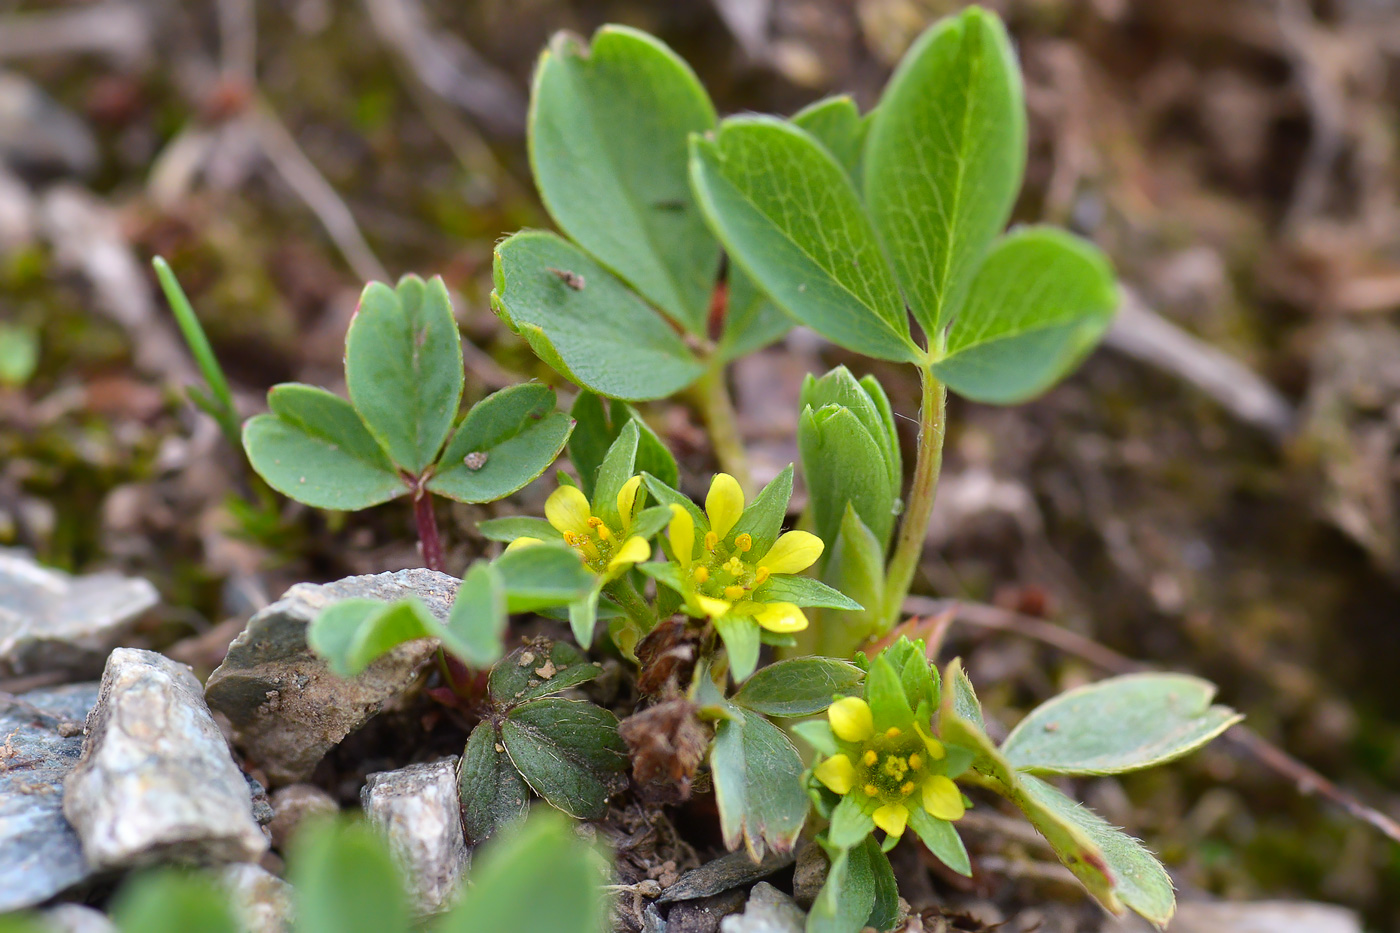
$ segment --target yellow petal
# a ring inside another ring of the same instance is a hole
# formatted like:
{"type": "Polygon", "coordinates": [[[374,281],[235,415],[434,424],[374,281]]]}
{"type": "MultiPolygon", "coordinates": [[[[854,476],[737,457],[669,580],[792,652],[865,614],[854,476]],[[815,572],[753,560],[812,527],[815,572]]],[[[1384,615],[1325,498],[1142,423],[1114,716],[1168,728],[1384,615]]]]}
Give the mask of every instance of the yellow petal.
{"type": "Polygon", "coordinates": [[[835,702],[828,708],[828,717],[832,728],[837,737],[848,742],[863,742],[872,736],[874,731],[872,711],[865,700],[858,697],[846,697],[835,702]]]}
{"type": "Polygon", "coordinates": [[[696,594],[695,598],[698,605],[703,612],[711,618],[717,618],[726,614],[731,609],[731,603],[725,600],[710,597],[700,594],[696,594]]]}
{"type": "Polygon", "coordinates": [[[908,808],[902,803],[889,803],[880,807],[873,812],[872,817],[877,827],[894,837],[900,837],[904,832],[909,813],[908,808]]]}
{"type": "Polygon", "coordinates": [[[937,818],[949,821],[960,819],[964,815],[965,809],[961,793],[954,782],[945,775],[932,775],[924,782],[922,790],[922,800],[924,809],[931,815],[937,818]]]}
{"type": "Polygon", "coordinates": [[[815,535],[802,531],[789,531],[781,536],[758,563],[774,574],[785,574],[798,573],[810,567],[821,555],[824,549],[824,545],[821,539],[815,535]]]}
{"type": "Polygon", "coordinates": [[[744,508],[744,497],[741,487],[735,478],[725,473],[719,473],[713,478],[705,503],[705,510],[710,522],[712,529],[721,540],[725,538],[742,515],[744,508]]]}
{"type": "Polygon", "coordinates": [[[789,633],[805,630],[809,623],[801,608],[789,602],[770,602],[762,604],[760,609],[755,613],[755,617],[760,626],[775,633],[789,633]]]}
{"type": "Polygon", "coordinates": [[[608,570],[614,570],[627,567],[646,560],[651,556],[651,549],[646,540],[639,536],[631,536],[608,562],[608,570]]]}
{"type": "Polygon", "coordinates": [[[542,539],[529,536],[523,536],[513,540],[506,546],[505,551],[510,551],[518,548],[542,544],[542,539]]]}
{"type": "Polygon", "coordinates": [[[845,795],[853,788],[856,778],[856,773],[853,764],[845,754],[837,754],[821,762],[814,770],[814,775],[819,781],[836,794],[845,795]]]}
{"type": "Polygon", "coordinates": [[[931,758],[935,760],[940,760],[945,757],[946,752],[941,742],[937,739],[926,733],[922,727],[916,723],[914,727],[919,736],[921,737],[928,751],[931,758]]]}
{"type": "Polygon", "coordinates": [[[547,500],[545,506],[545,515],[550,524],[561,533],[566,532],[587,536],[592,529],[587,520],[591,517],[591,509],[587,499],[581,490],[574,486],[564,485],[554,491],[547,500]]]}
{"type": "Polygon", "coordinates": [[[684,569],[688,570],[692,562],[694,543],[694,522],[692,517],[681,505],[671,503],[672,517],[668,527],[668,537],[676,562],[684,569]]]}
{"type": "Polygon", "coordinates": [[[617,509],[620,517],[623,532],[630,530],[633,518],[639,490],[643,479],[639,474],[630,478],[619,491],[616,500],[617,509]]]}

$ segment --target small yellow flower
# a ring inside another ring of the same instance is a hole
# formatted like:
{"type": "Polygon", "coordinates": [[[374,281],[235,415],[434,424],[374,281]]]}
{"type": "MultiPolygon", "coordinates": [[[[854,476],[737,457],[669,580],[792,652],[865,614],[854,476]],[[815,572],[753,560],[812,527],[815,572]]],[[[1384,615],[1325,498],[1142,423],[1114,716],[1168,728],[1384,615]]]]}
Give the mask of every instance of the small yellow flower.
{"type": "Polygon", "coordinates": [[[954,821],[964,816],[963,796],[955,783],[942,771],[946,750],[916,722],[912,731],[878,722],[868,702],[860,697],[845,697],[834,702],[827,711],[829,725],[840,750],[817,764],[812,773],[823,786],[844,797],[859,787],[861,804],[877,827],[893,838],[903,835],[913,810],[920,809],[938,820],[954,821]]]}
{"type": "Polygon", "coordinates": [[[745,510],[744,495],[737,481],[726,473],[716,474],[705,500],[705,515],[711,527],[701,541],[701,549],[697,555],[695,520],[686,508],[674,503],[667,536],[675,563],[680,566],[687,606],[693,614],[715,618],[725,615],[752,618],[759,626],[776,633],[790,633],[804,630],[810,623],[801,608],[788,601],[754,599],[754,593],[775,575],[800,573],[813,565],[823,552],[823,541],[808,532],[790,531],[782,535],[762,554],[756,553],[754,537],[748,532],[732,535],[745,510]]]}
{"type": "MultiPolygon", "coordinates": [[[[566,544],[578,551],[587,568],[607,580],[614,579],[633,566],[650,558],[652,548],[643,537],[629,534],[636,513],[642,479],[640,475],[629,478],[617,494],[616,503],[621,522],[619,528],[612,528],[600,517],[594,515],[588,499],[576,486],[562,485],[551,494],[545,503],[545,516],[550,525],[559,532],[566,544]]],[[[505,550],[542,544],[541,538],[523,536],[512,541],[505,550]]]]}

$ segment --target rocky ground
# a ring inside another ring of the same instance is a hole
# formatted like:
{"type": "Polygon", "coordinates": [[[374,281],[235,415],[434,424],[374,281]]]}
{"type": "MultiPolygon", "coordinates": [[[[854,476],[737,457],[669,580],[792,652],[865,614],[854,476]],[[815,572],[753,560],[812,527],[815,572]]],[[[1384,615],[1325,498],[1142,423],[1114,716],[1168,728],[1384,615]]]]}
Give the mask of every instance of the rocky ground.
{"type": "MultiPolygon", "coordinates": [[[[548,372],[488,312],[490,246],[503,231],[548,223],[533,198],[521,138],[529,64],[551,31],[619,20],[655,31],[691,60],[723,109],[790,110],[837,89],[868,105],[911,36],[947,5],[929,0],[793,0],[465,4],[100,0],[84,3],[0,4],[0,321],[38,336],[37,365],[21,380],[0,371],[0,545],[0,697],[0,909],[67,901],[49,912],[56,929],[83,929],[127,866],[176,856],[235,863],[225,876],[268,930],[286,913],[278,853],[298,818],[316,809],[364,807],[397,836],[426,906],[468,858],[443,809],[446,776],[471,722],[435,709],[414,653],[393,656],[350,689],[307,655],[300,630],[324,599],[428,587],[441,603],[453,582],[420,573],[408,515],[392,504],[351,518],[315,512],[260,494],[214,427],[176,392],[193,373],[145,267],[151,253],[166,255],[188,288],[249,415],[272,383],[293,378],[338,389],[344,328],[363,280],[415,271],[446,276],[467,338],[469,393],[548,372]],[[189,808],[178,833],[157,817],[177,799],[189,808]],[[166,744],[140,727],[158,720],[183,738],[166,744]]],[[[1125,657],[1210,676],[1259,733],[1379,811],[1400,812],[1400,700],[1392,675],[1400,649],[1400,353],[1395,84],[1400,22],[1384,2],[1279,0],[1001,0],[1027,71],[1033,154],[1019,217],[1065,223],[1101,243],[1116,262],[1130,298],[1105,347],[1078,376],[1037,403],[1010,411],[957,404],[920,591],[985,607],[959,616],[946,635],[1001,723],[1125,657]],[[1093,640],[1046,645],[1029,621],[1093,640]]],[[[1400,863],[1393,843],[1242,744],[1225,741],[1185,763],[1130,779],[1082,782],[1085,800],[1162,852],[1186,901],[1175,930],[1346,930],[1400,925],[1400,863]],[[1257,905],[1299,899],[1340,904],[1346,911],[1257,905]]],[[[627,804],[596,830],[622,848],[628,924],[711,931],[749,898],[740,930],[779,929],[812,889],[802,861],[765,874],[729,875],[701,797],[664,818],[627,804]]],[[[987,804],[965,825],[979,870],[971,885],[929,870],[914,851],[897,850],[905,894],[927,930],[1100,929],[1105,923],[1019,826],[987,804]]],[[[847,358],[798,331],[732,373],[743,430],[762,474],[796,458],[791,428],[801,374],[843,362],[875,370],[905,416],[918,398],[906,375],[847,358]]],[[[444,510],[452,571],[488,549],[474,523],[492,514],[539,513],[543,493],[530,489],[502,504],[444,510]]],[[[679,456],[692,491],[714,467],[696,417],[681,402],[645,411],[679,456]]]]}

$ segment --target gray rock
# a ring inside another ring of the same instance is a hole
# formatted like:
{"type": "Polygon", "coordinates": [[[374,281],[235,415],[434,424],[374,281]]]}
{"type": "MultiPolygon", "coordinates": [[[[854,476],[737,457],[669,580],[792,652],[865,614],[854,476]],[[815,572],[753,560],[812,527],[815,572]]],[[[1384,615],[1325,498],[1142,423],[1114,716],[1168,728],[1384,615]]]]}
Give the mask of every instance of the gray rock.
{"type": "Polygon", "coordinates": [[[798,850],[794,869],[793,888],[794,900],[804,909],[810,909],[826,880],[830,866],[829,860],[821,847],[813,842],[807,842],[798,850]]]}
{"type": "Polygon", "coordinates": [[[370,774],[361,795],[364,808],[371,821],[385,832],[393,850],[409,879],[410,892],[420,913],[433,913],[449,907],[468,862],[470,851],[465,844],[456,771],[457,758],[453,756],[433,763],[413,765],[393,771],[370,774]]]}
{"type": "Polygon", "coordinates": [[[294,784],[279,789],[271,795],[273,817],[268,827],[271,833],[273,846],[284,851],[299,825],[306,819],[319,814],[327,815],[336,813],[340,808],[328,792],[314,785],[306,784],[294,784]]]}
{"type": "Polygon", "coordinates": [[[88,174],[96,168],[99,153],[94,136],[86,123],[56,102],[36,84],[14,73],[4,72],[0,74],[0,158],[18,169],[47,175],[60,174],[88,174]]]}
{"type": "Polygon", "coordinates": [[[371,665],[363,674],[348,681],[337,677],[306,645],[306,629],[323,608],[348,597],[389,600],[416,594],[439,618],[446,619],[459,582],[455,577],[427,570],[409,570],[354,577],[323,585],[297,584],[276,602],[253,617],[205,686],[209,707],[227,717],[233,729],[234,743],[277,785],[304,780],[330,749],[405,692],[437,647],[429,638],[401,645],[371,665]]]}
{"type": "Polygon", "coordinates": [[[766,882],[759,882],[752,890],[744,912],[724,918],[720,926],[721,933],[803,933],[806,915],[791,898],[766,882]]]}
{"type": "Polygon", "coordinates": [[[118,928],[101,912],[92,908],[77,904],[62,904],[42,912],[39,919],[39,928],[49,933],[118,933],[118,928]]]}
{"type": "Polygon", "coordinates": [[[227,866],[220,871],[220,879],[229,894],[235,918],[246,933],[289,933],[292,929],[293,905],[291,885],[256,865],[244,863],[227,866]]]}
{"type": "Polygon", "coordinates": [[[679,901],[672,906],[666,918],[666,933],[718,933],[723,918],[743,911],[748,898],[748,892],[745,888],[739,887],[710,896],[691,900],[679,901]]]}
{"type": "Polygon", "coordinates": [[[63,780],[77,763],[82,751],[81,723],[97,700],[98,684],[90,683],[29,692],[14,699],[0,694],[0,914],[39,904],[86,879],[91,874],[83,860],[79,838],[62,814],[63,780]]]}
{"type": "Polygon", "coordinates": [[[793,854],[769,851],[761,861],[756,863],[741,849],[711,861],[682,875],[675,884],[667,888],[658,899],[659,903],[688,900],[709,896],[756,881],[792,864],[794,860],[793,854]]]}
{"type": "Polygon", "coordinates": [[[122,648],[112,652],[102,679],[100,695],[86,722],[82,758],[65,781],[63,811],[81,839],[84,857],[93,868],[124,868],[165,859],[221,862],[258,860],[269,844],[253,816],[249,789],[203,699],[200,685],[189,669],[154,652],[122,648]]]}
{"type": "Polygon", "coordinates": [[[147,580],[107,572],[75,577],[40,565],[20,550],[0,549],[0,676],[18,676],[57,670],[78,677],[94,677],[101,671],[108,653],[127,636],[138,619],[158,602],[157,591],[147,580]]]}

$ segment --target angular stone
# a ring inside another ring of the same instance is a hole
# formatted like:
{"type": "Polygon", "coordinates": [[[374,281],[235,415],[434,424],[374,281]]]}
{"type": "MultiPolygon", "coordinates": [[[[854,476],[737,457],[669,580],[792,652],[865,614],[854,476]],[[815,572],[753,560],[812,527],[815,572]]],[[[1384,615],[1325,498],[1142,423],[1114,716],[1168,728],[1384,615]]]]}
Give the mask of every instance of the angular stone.
{"type": "Polygon", "coordinates": [[[75,577],[40,565],[19,550],[0,549],[0,676],[20,676],[57,670],[78,677],[98,676],[110,650],[127,637],[138,619],[158,602],[158,593],[148,581],[107,572],[75,577]]]}
{"type": "Polygon", "coordinates": [[[118,927],[101,912],[92,908],[77,904],[62,904],[41,912],[39,920],[39,928],[49,933],[118,933],[118,927]]]}
{"type": "MultiPolygon", "coordinates": [[[[1354,911],[1336,905],[1299,901],[1215,902],[1182,902],[1169,926],[1172,933],[1326,933],[1362,933],[1363,927],[1360,919],[1354,911]]],[[[1154,927],[1139,918],[1130,917],[1122,920],[1106,919],[1099,933],[1145,933],[1154,927]]]]}
{"type": "Polygon", "coordinates": [[[226,658],[205,684],[209,706],[229,719],[235,743],[275,786],[305,780],[327,751],[405,692],[436,648],[436,642],[427,638],[399,646],[350,681],[336,677],[306,645],[306,628],[326,606],[348,598],[393,600],[416,594],[438,618],[446,619],[459,583],[455,577],[425,569],[352,577],[324,585],[298,584],[287,591],[282,598],[255,615],[231,645],[226,658]]]}
{"type": "Polygon", "coordinates": [[[229,894],[234,915],[245,933],[291,933],[293,912],[292,890],[289,884],[257,865],[242,863],[228,866],[221,870],[220,879],[229,894]]]}
{"type": "Polygon", "coordinates": [[[124,868],[166,859],[221,862],[257,860],[267,848],[268,840],[254,818],[249,788],[205,702],[199,683],[188,668],[151,651],[121,648],[110,654],[98,699],[87,719],[82,758],[65,781],[63,811],[81,839],[85,861],[95,869],[124,868]]]}
{"type": "Polygon", "coordinates": [[[766,882],[759,882],[752,890],[744,912],[724,918],[720,925],[720,933],[804,933],[806,915],[791,898],[766,882]]]}
{"type": "Polygon", "coordinates": [[[659,904],[705,897],[754,882],[794,863],[793,853],[767,852],[761,862],[755,863],[743,849],[720,857],[685,873],[658,898],[659,904]]]}
{"type": "Polygon", "coordinates": [[[468,863],[470,851],[465,844],[456,769],[458,759],[454,756],[428,764],[419,764],[392,771],[370,774],[361,793],[362,803],[369,819],[386,833],[396,857],[408,876],[410,892],[420,913],[434,913],[449,906],[468,863]]]}
{"type": "Polygon", "coordinates": [[[339,810],[339,806],[329,793],[319,787],[309,784],[293,784],[279,789],[272,794],[271,801],[273,816],[268,828],[271,834],[273,846],[279,850],[285,850],[297,828],[306,818],[321,814],[333,814],[339,810]]]}
{"type": "Polygon", "coordinates": [[[828,858],[820,846],[813,842],[808,842],[797,851],[793,882],[793,898],[804,909],[810,909],[826,880],[830,866],[828,858]]]}
{"type": "Polygon", "coordinates": [[[39,904],[86,879],[91,873],[83,860],[79,838],[62,814],[63,781],[82,756],[81,723],[98,699],[98,684],[86,683],[29,692],[13,699],[0,696],[0,914],[39,904]]]}

